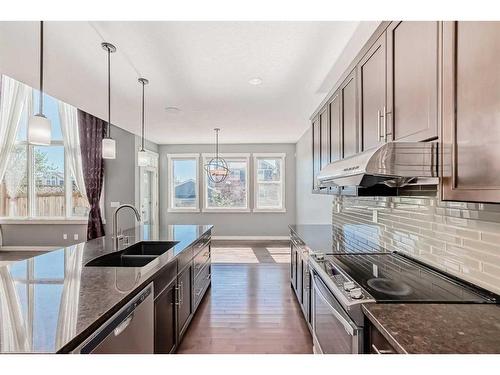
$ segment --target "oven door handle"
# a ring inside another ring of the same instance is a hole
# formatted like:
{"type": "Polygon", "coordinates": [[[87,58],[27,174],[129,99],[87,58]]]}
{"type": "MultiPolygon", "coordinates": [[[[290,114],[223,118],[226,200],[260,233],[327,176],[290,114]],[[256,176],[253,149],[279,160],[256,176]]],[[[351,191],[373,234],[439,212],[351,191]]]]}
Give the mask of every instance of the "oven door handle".
{"type": "Polygon", "coordinates": [[[317,294],[322,300],[329,308],[331,312],[335,317],[343,326],[347,333],[348,333],[352,336],[356,336],[358,333],[358,329],[354,329],[349,321],[339,313],[335,307],[329,302],[327,297],[323,294],[319,286],[319,285],[323,284],[319,277],[315,275],[314,278],[314,288],[317,294]]]}

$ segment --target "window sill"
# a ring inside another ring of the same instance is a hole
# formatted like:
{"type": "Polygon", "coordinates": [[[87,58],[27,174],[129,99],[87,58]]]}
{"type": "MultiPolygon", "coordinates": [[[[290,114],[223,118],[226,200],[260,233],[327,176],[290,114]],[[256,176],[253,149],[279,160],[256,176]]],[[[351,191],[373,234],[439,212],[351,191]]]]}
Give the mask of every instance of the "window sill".
{"type": "Polygon", "coordinates": [[[259,213],[285,213],[287,212],[286,209],[261,209],[256,208],[252,210],[254,211],[252,212],[259,213]]]}
{"type": "Polygon", "coordinates": [[[169,208],[168,207],[167,212],[172,213],[199,213],[200,211],[201,210],[197,208],[195,209],[185,209],[173,208],[169,208]]]}
{"type": "Polygon", "coordinates": [[[89,222],[87,219],[77,218],[0,218],[0,224],[11,225],[31,224],[48,225],[46,224],[55,225],[85,225],[89,222]]]}
{"type": "Polygon", "coordinates": [[[226,208],[228,209],[220,208],[205,208],[201,211],[204,213],[251,213],[251,210],[249,209],[232,209],[226,208]]]}

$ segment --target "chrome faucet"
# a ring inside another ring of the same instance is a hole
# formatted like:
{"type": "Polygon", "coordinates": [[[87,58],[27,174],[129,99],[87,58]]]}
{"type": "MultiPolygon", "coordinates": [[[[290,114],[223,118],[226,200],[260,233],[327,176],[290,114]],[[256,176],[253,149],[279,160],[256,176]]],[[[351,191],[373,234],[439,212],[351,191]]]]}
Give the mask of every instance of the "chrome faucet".
{"type": "Polygon", "coordinates": [[[119,241],[122,237],[118,235],[117,230],[117,215],[120,210],[124,208],[129,208],[133,210],[135,214],[137,221],[141,222],[141,217],[138,211],[133,205],[129,204],[123,204],[118,207],[114,212],[113,217],[113,237],[115,248],[115,250],[118,250],[119,245],[119,241]]]}

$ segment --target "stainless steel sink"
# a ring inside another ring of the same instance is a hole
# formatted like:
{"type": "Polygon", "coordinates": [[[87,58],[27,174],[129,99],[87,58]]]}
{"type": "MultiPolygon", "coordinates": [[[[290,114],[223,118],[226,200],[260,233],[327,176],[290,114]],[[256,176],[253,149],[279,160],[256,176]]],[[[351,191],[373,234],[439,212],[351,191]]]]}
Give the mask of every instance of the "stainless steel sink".
{"type": "Polygon", "coordinates": [[[120,251],[107,254],[96,258],[92,260],[85,265],[87,267],[143,267],[179,243],[175,241],[166,241],[152,242],[142,241],[120,251]]]}

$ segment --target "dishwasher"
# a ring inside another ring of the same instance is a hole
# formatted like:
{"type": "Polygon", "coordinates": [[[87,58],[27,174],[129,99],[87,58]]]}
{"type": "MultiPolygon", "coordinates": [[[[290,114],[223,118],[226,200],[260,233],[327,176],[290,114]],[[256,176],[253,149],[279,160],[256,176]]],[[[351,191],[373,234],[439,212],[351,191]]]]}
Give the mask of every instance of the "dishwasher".
{"type": "Polygon", "coordinates": [[[154,324],[153,283],[151,283],[139,293],[108,320],[95,332],[74,350],[73,353],[90,354],[152,354],[154,351],[154,324]]]}

